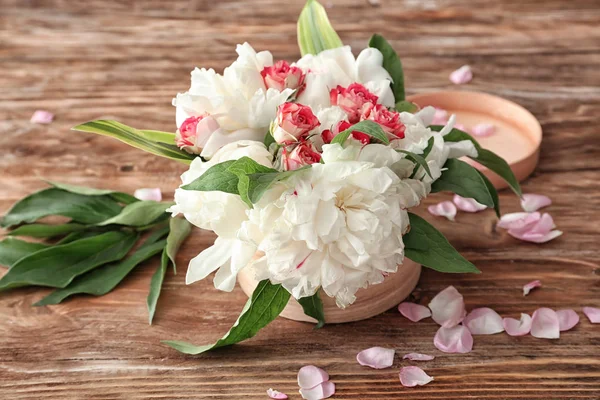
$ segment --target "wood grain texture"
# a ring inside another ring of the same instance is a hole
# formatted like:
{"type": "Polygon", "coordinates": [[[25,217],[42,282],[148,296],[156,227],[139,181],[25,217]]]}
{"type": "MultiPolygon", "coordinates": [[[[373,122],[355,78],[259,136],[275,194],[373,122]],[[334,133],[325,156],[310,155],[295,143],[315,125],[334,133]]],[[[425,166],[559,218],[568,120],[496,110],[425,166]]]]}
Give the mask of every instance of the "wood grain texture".
{"type": "MultiPolygon", "coordinates": [[[[159,260],[143,265],[114,292],[101,298],[79,297],[57,306],[31,308],[47,291],[26,289],[0,294],[0,399],[265,399],[265,390],[272,386],[298,400],[296,374],[301,365],[316,364],[326,369],[337,385],[336,399],[600,399],[600,327],[591,325],[580,311],[583,305],[600,307],[599,190],[600,158],[600,3],[596,0],[428,0],[382,1],[378,8],[363,0],[330,0],[328,12],[342,39],[356,49],[364,47],[371,33],[379,32],[389,39],[404,61],[409,93],[449,89],[448,73],[467,62],[474,68],[475,80],[464,89],[479,90],[503,96],[527,107],[541,121],[544,131],[540,164],[534,176],[524,183],[524,192],[547,193],[555,202],[549,210],[565,236],[543,246],[518,242],[496,228],[493,212],[459,215],[455,224],[436,218],[434,222],[453,244],[485,273],[478,275],[446,275],[426,270],[413,297],[423,304],[450,283],[462,292],[469,308],[488,306],[512,318],[541,306],[576,309],[583,318],[579,325],[556,341],[501,335],[476,337],[472,354],[450,355],[437,351],[431,342],[437,326],[430,320],[412,324],[393,310],[364,322],[329,326],[314,332],[311,325],[279,319],[249,342],[198,357],[184,356],[160,344],[161,338],[207,343],[221,336],[233,324],[246,298],[239,288],[231,294],[216,291],[209,280],[186,287],[184,280],[186,262],[215,239],[211,233],[195,230],[179,255],[180,274],[167,276],[153,326],[148,326],[145,302],[149,280],[159,260]],[[375,345],[397,348],[397,353],[420,352],[435,354],[436,360],[419,364],[436,380],[425,387],[408,389],[399,385],[400,356],[392,369],[377,371],[360,367],[355,360],[356,352],[375,345]],[[523,283],[540,278],[545,286],[524,298],[521,291],[523,283]]],[[[248,41],[258,49],[270,49],[277,58],[296,60],[295,21],[304,0],[128,1],[0,0],[0,213],[4,213],[15,200],[43,186],[40,178],[128,191],[141,187],[160,187],[169,199],[185,167],[141,152],[107,138],[69,131],[72,126],[87,120],[108,116],[140,128],[174,130],[174,110],[170,105],[171,97],[189,87],[189,72],[195,65],[222,69],[234,59],[234,44],[248,41]],[[29,124],[30,115],[39,107],[56,113],[56,121],[47,126],[29,124]]],[[[518,202],[509,192],[501,193],[504,212],[518,211],[518,202]]],[[[428,204],[447,198],[436,195],[428,204]]]]}

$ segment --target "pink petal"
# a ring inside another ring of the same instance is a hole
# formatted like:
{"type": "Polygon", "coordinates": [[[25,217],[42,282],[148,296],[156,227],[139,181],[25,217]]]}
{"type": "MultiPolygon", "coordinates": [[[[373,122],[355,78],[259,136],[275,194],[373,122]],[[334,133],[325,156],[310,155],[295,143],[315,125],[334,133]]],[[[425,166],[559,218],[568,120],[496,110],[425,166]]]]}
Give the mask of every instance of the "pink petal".
{"type": "Polygon", "coordinates": [[[328,381],[326,381],[312,388],[301,388],[300,393],[303,399],[310,400],[319,400],[323,399],[328,398],[335,394],[335,383],[328,381]]]}
{"type": "Polygon", "coordinates": [[[392,367],[395,353],[395,349],[390,349],[379,347],[373,347],[362,351],[357,354],[357,360],[359,364],[363,366],[367,366],[376,369],[382,369],[392,367]]]}
{"type": "Polygon", "coordinates": [[[445,125],[448,121],[448,114],[446,110],[439,108],[435,108],[435,111],[434,116],[431,123],[433,125],[445,125]]]}
{"type": "Polygon", "coordinates": [[[150,201],[148,200],[160,202],[162,199],[162,194],[160,189],[158,188],[139,188],[141,189],[137,189],[134,193],[134,197],[135,197],[140,200],[145,201],[150,201]]]}
{"type": "Polygon", "coordinates": [[[298,373],[298,385],[302,388],[308,389],[313,388],[320,384],[329,380],[329,376],[327,372],[322,369],[312,365],[308,365],[301,368],[298,373]]]}
{"type": "Polygon", "coordinates": [[[562,235],[564,232],[557,230],[553,230],[549,232],[545,233],[523,232],[514,232],[509,229],[508,233],[515,238],[524,241],[535,243],[545,243],[554,239],[562,235]]]}
{"type": "Polygon", "coordinates": [[[527,314],[521,313],[521,319],[517,320],[512,318],[503,318],[503,324],[504,328],[507,334],[511,336],[523,336],[529,334],[531,330],[532,318],[527,314]]]}
{"type": "Polygon", "coordinates": [[[494,125],[492,124],[486,123],[482,123],[474,126],[471,130],[471,132],[474,136],[479,137],[485,137],[490,136],[494,134],[496,129],[494,125]]]}
{"type": "Polygon", "coordinates": [[[600,308],[590,307],[583,307],[582,309],[584,313],[590,321],[592,323],[600,323],[600,308]]]}
{"type": "MultiPolygon", "coordinates": [[[[538,243],[545,243],[563,234],[562,231],[554,230],[555,226],[553,219],[549,214],[545,213],[541,216],[538,212],[534,212],[523,218],[510,222],[511,227],[509,228],[508,233],[512,236],[520,240],[538,243]]],[[[523,213],[514,213],[518,215],[523,213]]]]}
{"type": "Polygon", "coordinates": [[[458,325],[451,328],[440,327],[434,338],[434,343],[435,347],[444,352],[449,353],[467,353],[472,350],[473,342],[473,338],[469,329],[462,325],[458,325]]]}
{"type": "Polygon", "coordinates": [[[502,216],[497,224],[499,228],[515,230],[525,229],[533,225],[538,222],[541,218],[541,214],[537,212],[532,213],[520,212],[512,213],[506,214],[502,216]]]}
{"type": "Polygon", "coordinates": [[[535,280],[528,283],[523,286],[523,296],[527,296],[530,292],[532,289],[537,288],[542,286],[542,284],[540,280],[535,280]]]}
{"type": "Polygon", "coordinates": [[[432,317],[434,321],[444,327],[449,328],[457,325],[463,320],[466,314],[463,297],[453,286],[449,286],[434,297],[429,304],[432,313],[432,317]]]}
{"type": "Polygon", "coordinates": [[[426,307],[422,305],[417,304],[408,302],[402,302],[398,307],[399,312],[405,317],[414,322],[417,322],[423,319],[431,316],[431,311],[426,307]]]}
{"type": "Polygon", "coordinates": [[[534,194],[524,194],[521,200],[521,206],[525,212],[534,212],[544,207],[548,206],[552,204],[552,202],[550,198],[544,195],[534,194]]]}
{"type": "Polygon", "coordinates": [[[270,389],[267,390],[267,395],[272,399],[280,400],[284,400],[288,399],[288,396],[285,394],[276,390],[270,388],[270,389]]]}
{"type": "Polygon", "coordinates": [[[404,354],[403,359],[406,359],[414,361],[427,361],[432,360],[436,357],[433,356],[419,353],[409,353],[405,355],[404,354]]]}
{"type": "Polygon", "coordinates": [[[469,82],[472,80],[473,76],[470,66],[465,65],[460,68],[452,72],[449,77],[450,81],[455,84],[464,84],[469,82]]]}
{"type": "Polygon", "coordinates": [[[478,212],[486,209],[488,207],[479,203],[474,199],[470,198],[465,198],[458,195],[454,195],[453,202],[459,210],[467,212],[478,212]]]}
{"type": "Polygon", "coordinates": [[[446,217],[449,221],[454,221],[454,217],[456,216],[457,210],[455,204],[450,201],[445,201],[428,207],[428,212],[435,216],[441,216],[446,217]]]}
{"type": "Polygon", "coordinates": [[[466,132],[466,128],[463,124],[457,123],[454,126],[454,128],[460,130],[464,132],[466,132]]]}
{"type": "Polygon", "coordinates": [[[38,110],[36,111],[35,111],[30,119],[31,124],[32,123],[41,124],[50,124],[53,120],[55,115],[48,111],[42,110],[38,110]]]}
{"type": "Polygon", "coordinates": [[[570,309],[565,309],[556,311],[558,318],[559,324],[559,328],[560,332],[569,330],[579,323],[579,316],[574,310],[570,309]]]}
{"type": "Polygon", "coordinates": [[[472,310],[464,319],[463,323],[473,335],[483,335],[499,333],[504,331],[503,321],[499,314],[490,308],[483,307],[472,310]]]}
{"type": "Polygon", "coordinates": [[[533,313],[531,331],[531,335],[538,338],[558,339],[560,335],[559,322],[559,318],[554,310],[547,308],[540,308],[533,313]]]}
{"type": "Polygon", "coordinates": [[[408,387],[412,387],[425,385],[434,380],[434,378],[426,374],[421,368],[414,366],[408,366],[406,367],[402,367],[399,374],[400,381],[403,386],[408,387]]]}

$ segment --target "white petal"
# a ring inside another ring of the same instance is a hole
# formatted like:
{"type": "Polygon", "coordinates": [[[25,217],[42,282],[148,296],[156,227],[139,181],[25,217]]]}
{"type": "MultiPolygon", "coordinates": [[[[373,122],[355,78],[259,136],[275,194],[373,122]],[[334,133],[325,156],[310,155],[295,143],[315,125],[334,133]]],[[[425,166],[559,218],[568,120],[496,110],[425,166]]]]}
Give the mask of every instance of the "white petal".
{"type": "Polygon", "coordinates": [[[528,314],[522,313],[520,320],[512,319],[514,318],[503,318],[503,324],[504,328],[507,334],[511,336],[523,336],[529,334],[531,330],[532,322],[532,318],[528,314]]]}
{"type": "Polygon", "coordinates": [[[432,360],[436,357],[429,355],[418,353],[408,353],[403,356],[403,359],[407,359],[413,361],[427,361],[432,360]]]}
{"type": "Polygon", "coordinates": [[[521,206],[525,212],[534,212],[544,207],[548,206],[552,204],[552,202],[550,198],[544,195],[534,194],[524,194],[521,201],[521,206]]]}
{"type": "Polygon", "coordinates": [[[229,261],[231,254],[231,241],[229,240],[218,237],[215,241],[214,245],[204,250],[190,261],[186,277],[186,284],[190,284],[207,277],[211,273],[229,261]]]}
{"type": "Polygon", "coordinates": [[[449,286],[434,297],[429,304],[432,313],[432,317],[434,321],[444,327],[448,328],[453,327],[460,323],[464,319],[466,312],[463,297],[453,286],[449,286]]]}
{"type": "Polygon", "coordinates": [[[395,350],[386,348],[378,347],[371,347],[373,348],[366,349],[362,351],[357,354],[357,360],[359,364],[364,366],[368,366],[375,369],[382,369],[392,367],[395,353],[395,350]]]}
{"type": "Polygon", "coordinates": [[[532,321],[531,335],[538,338],[558,339],[560,335],[559,322],[558,316],[554,310],[547,308],[540,308],[533,313],[532,321]]]}
{"type": "Polygon", "coordinates": [[[579,321],[579,316],[574,310],[570,309],[557,310],[556,312],[559,322],[559,328],[560,332],[569,330],[573,328],[579,321]]]}
{"type": "Polygon", "coordinates": [[[453,202],[459,210],[467,212],[478,212],[487,209],[487,206],[481,204],[472,198],[465,198],[458,195],[453,196],[453,202]]]}
{"type": "Polygon", "coordinates": [[[434,380],[434,378],[426,374],[421,368],[414,366],[408,366],[406,367],[402,367],[399,375],[401,384],[406,387],[410,387],[421,386],[426,384],[434,380]]]}
{"type": "Polygon", "coordinates": [[[137,199],[144,201],[155,201],[160,202],[162,199],[162,194],[160,188],[141,188],[135,190],[134,195],[137,199]]]}
{"type": "Polygon", "coordinates": [[[590,321],[592,323],[600,323],[600,308],[590,307],[583,307],[583,309],[582,309],[584,313],[590,321]]]}
{"type": "Polygon", "coordinates": [[[454,221],[457,211],[456,205],[450,201],[445,201],[428,207],[428,212],[433,215],[437,216],[441,216],[446,218],[451,221],[454,221]]]}
{"type": "Polygon", "coordinates": [[[303,399],[310,400],[319,400],[328,398],[335,394],[335,385],[333,382],[327,381],[312,388],[301,388],[300,393],[303,399]]]}
{"type": "Polygon", "coordinates": [[[472,310],[464,319],[463,323],[470,331],[473,335],[483,335],[499,333],[504,331],[502,319],[498,313],[489,308],[484,307],[472,310]]]}
{"type": "Polygon", "coordinates": [[[322,369],[312,365],[308,365],[301,368],[298,373],[298,385],[302,388],[310,389],[315,387],[320,384],[329,380],[329,376],[326,371],[322,369]]]}
{"type": "Polygon", "coordinates": [[[445,147],[449,150],[448,154],[448,158],[459,158],[465,156],[474,157],[478,157],[478,152],[473,143],[469,140],[464,140],[457,142],[445,142],[445,147]]]}
{"type": "Polygon", "coordinates": [[[540,280],[535,280],[528,283],[523,286],[523,296],[527,296],[530,292],[532,289],[537,288],[542,286],[542,284],[540,280]]]}
{"type": "Polygon", "coordinates": [[[402,302],[398,307],[399,312],[405,317],[414,322],[417,322],[423,319],[431,316],[431,312],[429,308],[425,306],[413,303],[407,302],[402,302]]]}
{"type": "Polygon", "coordinates": [[[472,350],[473,342],[473,338],[468,328],[462,325],[458,325],[451,328],[440,327],[437,332],[434,338],[434,343],[435,347],[444,352],[449,353],[467,353],[472,350]]]}

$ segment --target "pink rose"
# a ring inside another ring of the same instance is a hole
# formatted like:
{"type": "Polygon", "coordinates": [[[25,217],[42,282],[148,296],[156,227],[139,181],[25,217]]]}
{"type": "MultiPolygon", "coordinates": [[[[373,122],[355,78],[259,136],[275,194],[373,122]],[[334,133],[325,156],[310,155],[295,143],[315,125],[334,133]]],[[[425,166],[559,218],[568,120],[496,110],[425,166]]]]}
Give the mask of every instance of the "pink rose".
{"type": "Polygon", "coordinates": [[[349,122],[354,123],[359,122],[361,115],[366,114],[377,104],[378,97],[370,92],[362,85],[358,83],[354,83],[345,88],[339,85],[330,91],[330,104],[339,106],[348,116],[349,122]]]}
{"type": "Polygon", "coordinates": [[[285,171],[300,169],[303,166],[320,162],[321,158],[321,155],[309,141],[303,140],[289,153],[286,148],[283,149],[282,158],[285,171]]]}
{"type": "Polygon", "coordinates": [[[202,116],[193,116],[186,119],[177,130],[175,142],[178,147],[192,154],[200,154],[202,146],[204,146],[213,133],[220,128],[218,122],[212,117],[208,115],[204,115],[202,116]]]}
{"type": "MultiPolygon", "coordinates": [[[[329,144],[337,134],[351,127],[353,125],[347,121],[340,121],[337,125],[330,130],[328,129],[324,130],[321,134],[323,140],[325,144],[329,144]]],[[[370,136],[362,132],[356,131],[352,131],[352,137],[357,140],[363,144],[369,144],[370,140],[370,136]]]]}
{"type": "Polygon", "coordinates": [[[368,114],[363,115],[361,119],[366,119],[371,120],[379,124],[388,134],[390,140],[401,139],[405,137],[405,127],[400,119],[400,115],[398,112],[390,111],[384,105],[378,104],[373,108],[372,108],[368,114]]]}
{"type": "Polygon", "coordinates": [[[281,60],[271,66],[265,67],[261,72],[266,88],[273,88],[282,92],[285,89],[298,89],[298,93],[303,89],[305,76],[301,69],[295,66],[290,66],[288,62],[281,60]]]}
{"type": "Polygon", "coordinates": [[[308,136],[309,132],[319,126],[320,122],[309,107],[301,104],[287,102],[278,107],[276,122],[276,126],[272,133],[274,138],[277,143],[286,145],[296,142],[304,137],[308,136]]]}

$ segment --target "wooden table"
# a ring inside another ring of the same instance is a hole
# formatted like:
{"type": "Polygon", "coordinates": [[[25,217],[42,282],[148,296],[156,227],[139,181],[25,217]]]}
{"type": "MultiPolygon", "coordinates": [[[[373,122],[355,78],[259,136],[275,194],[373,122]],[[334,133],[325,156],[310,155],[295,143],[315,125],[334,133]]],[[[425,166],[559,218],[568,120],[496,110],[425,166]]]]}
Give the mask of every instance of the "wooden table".
{"type": "MultiPolygon", "coordinates": [[[[364,322],[333,326],[316,331],[308,324],[278,319],[255,338],[237,346],[197,357],[182,355],[159,343],[164,338],[206,343],[220,337],[235,320],[246,298],[239,288],[231,294],[216,291],[209,280],[186,287],[184,280],[187,261],[215,240],[213,234],[196,230],[180,252],[180,274],[167,277],[153,326],[148,326],[145,299],[156,261],[142,266],[115,291],[101,298],[81,297],[51,307],[31,308],[47,291],[26,289],[0,294],[0,399],[266,399],[265,390],[273,386],[298,400],[296,374],[301,365],[316,364],[329,371],[340,399],[551,399],[600,398],[600,326],[590,324],[580,311],[583,305],[600,307],[600,249],[598,245],[600,198],[600,3],[595,0],[496,0],[448,0],[400,1],[382,0],[379,8],[364,0],[331,0],[328,11],[342,39],[356,49],[364,47],[370,34],[378,31],[388,38],[404,60],[409,93],[451,88],[447,74],[465,63],[472,65],[476,79],[464,89],[486,91],[514,100],[531,110],[543,124],[544,135],[540,166],[523,185],[525,192],[545,193],[555,201],[549,209],[564,236],[544,246],[517,242],[497,227],[493,212],[459,215],[457,224],[436,218],[434,222],[460,251],[484,271],[479,275],[446,275],[426,270],[414,295],[422,304],[448,285],[455,285],[464,295],[468,308],[490,306],[502,315],[516,317],[539,307],[574,308],[582,316],[581,323],[556,341],[500,335],[475,337],[474,351],[463,356],[438,352],[431,342],[437,328],[431,320],[413,324],[393,310],[364,322]],[[422,388],[402,388],[397,377],[400,366],[410,364],[397,359],[393,368],[377,371],[358,366],[355,353],[370,346],[394,347],[399,355],[409,352],[434,353],[436,360],[420,364],[436,381],[422,388]],[[545,286],[524,298],[522,284],[540,278],[545,286]]],[[[132,192],[137,187],[160,187],[170,199],[184,166],[148,155],[107,138],[69,131],[76,123],[106,116],[137,127],[174,130],[174,113],[170,98],[189,87],[189,71],[196,65],[221,69],[234,59],[234,44],[249,41],[257,49],[270,49],[277,58],[297,60],[295,21],[304,0],[212,1],[63,1],[1,0],[0,11],[0,214],[19,198],[44,186],[41,178],[132,192]],[[48,126],[30,124],[29,118],[36,108],[55,112],[56,121],[48,126]]],[[[520,205],[510,192],[500,194],[504,212],[518,211],[520,205]]],[[[428,204],[447,198],[435,195],[428,204]]]]}

